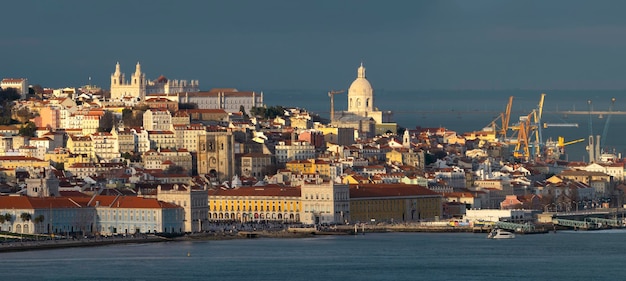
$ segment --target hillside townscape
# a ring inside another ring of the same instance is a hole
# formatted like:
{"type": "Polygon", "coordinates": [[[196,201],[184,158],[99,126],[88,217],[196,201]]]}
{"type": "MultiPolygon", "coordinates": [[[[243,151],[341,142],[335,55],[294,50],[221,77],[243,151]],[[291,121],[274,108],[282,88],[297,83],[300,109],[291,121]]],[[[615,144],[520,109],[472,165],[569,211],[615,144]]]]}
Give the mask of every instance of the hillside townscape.
{"type": "Polygon", "coordinates": [[[330,119],[301,108],[264,104],[264,93],[227,88],[201,90],[199,80],[172,80],[162,75],[150,80],[138,64],[128,80],[117,62],[108,89],[91,85],[53,89],[31,83],[25,78],[6,78],[1,81],[0,204],[0,230],[7,237],[22,235],[54,237],[205,233],[233,225],[251,230],[271,226],[310,226],[316,228],[360,225],[385,226],[478,227],[509,223],[517,231],[523,226],[543,225],[585,228],[621,226],[623,222],[600,216],[595,220],[580,220],[580,211],[618,212],[623,202],[624,163],[615,156],[598,151],[589,163],[563,161],[563,140],[550,145],[533,142],[541,124],[532,118],[534,111],[519,124],[509,123],[510,112],[505,112],[489,127],[479,131],[457,132],[444,128],[401,128],[393,121],[393,112],[388,109],[379,110],[374,103],[374,91],[367,78],[364,65],[358,67],[355,79],[346,91],[329,91],[330,119]],[[334,103],[347,103],[348,111],[334,111],[334,103]]]}

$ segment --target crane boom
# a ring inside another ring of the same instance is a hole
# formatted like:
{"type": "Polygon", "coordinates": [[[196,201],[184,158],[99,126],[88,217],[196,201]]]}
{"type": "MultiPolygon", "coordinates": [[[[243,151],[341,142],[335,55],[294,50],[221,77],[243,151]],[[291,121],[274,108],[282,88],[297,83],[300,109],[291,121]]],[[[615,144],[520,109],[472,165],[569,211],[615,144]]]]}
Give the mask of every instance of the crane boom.
{"type": "Polygon", "coordinates": [[[565,146],[581,142],[585,141],[585,138],[582,138],[566,142],[565,142],[563,137],[558,137],[558,147],[563,148],[565,146]]]}
{"type": "Polygon", "coordinates": [[[507,104],[505,113],[502,117],[502,122],[501,131],[500,133],[503,139],[506,139],[507,131],[509,127],[510,117],[512,106],[514,96],[510,96],[507,104]]]}
{"type": "Polygon", "coordinates": [[[535,155],[540,157],[541,153],[541,146],[543,142],[541,124],[544,103],[546,94],[542,92],[540,99],[537,110],[536,114],[534,115],[535,119],[535,125],[534,129],[536,130],[535,143],[536,143],[535,148],[535,155]]]}
{"type": "Polygon", "coordinates": [[[333,122],[334,120],[334,97],[336,94],[340,94],[344,92],[344,90],[334,91],[336,90],[332,90],[328,92],[328,96],[330,97],[330,121],[333,122]]]}
{"type": "Polygon", "coordinates": [[[605,148],[605,144],[608,132],[609,124],[611,120],[612,115],[611,113],[613,110],[614,104],[616,100],[614,96],[611,100],[611,103],[609,107],[609,113],[606,119],[602,134],[600,147],[603,149],[605,148]]]}

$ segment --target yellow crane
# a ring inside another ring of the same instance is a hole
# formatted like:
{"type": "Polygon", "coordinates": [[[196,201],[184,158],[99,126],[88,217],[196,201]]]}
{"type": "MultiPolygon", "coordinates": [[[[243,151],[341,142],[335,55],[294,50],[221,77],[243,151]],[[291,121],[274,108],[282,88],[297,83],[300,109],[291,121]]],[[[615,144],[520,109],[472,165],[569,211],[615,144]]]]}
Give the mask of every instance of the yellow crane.
{"type": "Polygon", "coordinates": [[[510,96],[507,104],[505,112],[501,112],[488,126],[492,128],[494,132],[498,133],[502,141],[507,141],[507,132],[509,129],[510,117],[512,106],[514,96],[510,96]],[[499,119],[501,123],[501,125],[498,129],[497,122],[499,119]]]}
{"type": "Polygon", "coordinates": [[[503,113],[501,113],[502,119],[502,124],[500,134],[502,137],[502,139],[506,139],[507,135],[507,131],[509,128],[510,117],[512,106],[513,100],[513,96],[510,96],[506,107],[506,111],[503,113]]]}
{"type": "Polygon", "coordinates": [[[539,103],[537,108],[532,110],[527,116],[520,117],[520,121],[518,126],[511,126],[512,129],[517,131],[517,141],[513,156],[516,158],[520,158],[528,161],[531,156],[538,157],[541,157],[541,144],[542,140],[541,129],[541,120],[543,111],[543,107],[546,93],[542,93],[539,103]],[[530,146],[531,139],[534,134],[535,139],[533,146],[533,150],[531,155],[530,146]]]}
{"type": "Polygon", "coordinates": [[[340,94],[344,92],[344,90],[340,90],[336,91],[334,90],[332,90],[328,92],[328,96],[330,97],[330,122],[333,122],[334,120],[334,97],[336,94],[340,94]]]}
{"type": "Polygon", "coordinates": [[[565,146],[577,143],[583,142],[587,139],[583,138],[577,139],[570,141],[565,141],[564,137],[559,136],[555,142],[551,138],[547,140],[545,144],[545,148],[543,152],[544,159],[550,159],[563,160],[561,157],[565,155],[565,146]]]}
{"type": "Polygon", "coordinates": [[[513,155],[516,158],[521,158],[527,161],[530,156],[530,147],[529,142],[532,131],[532,126],[531,121],[533,114],[534,116],[534,111],[526,116],[521,116],[518,126],[513,127],[517,132],[517,141],[513,155]]]}
{"type": "Polygon", "coordinates": [[[559,148],[564,148],[565,146],[581,142],[585,141],[585,138],[582,138],[566,142],[564,141],[564,137],[559,136],[558,139],[558,144],[557,144],[559,148]]]}

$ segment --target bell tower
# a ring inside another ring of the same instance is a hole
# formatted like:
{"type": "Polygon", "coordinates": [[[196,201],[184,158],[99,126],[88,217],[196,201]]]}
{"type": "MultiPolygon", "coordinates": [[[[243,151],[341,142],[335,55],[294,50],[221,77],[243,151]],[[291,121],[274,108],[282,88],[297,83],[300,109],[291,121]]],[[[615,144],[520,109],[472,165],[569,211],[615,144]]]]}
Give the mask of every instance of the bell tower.
{"type": "Polygon", "coordinates": [[[141,72],[141,66],[139,62],[137,62],[136,67],[136,69],[132,76],[132,80],[130,84],[134,86],[134,88],[138,89],[137,97],[141,100],[145,100],[146,87],[145,74],[141,72]]]}
{"type": "Polygon", "coordinates": [[[232,133],[224,131],[225,132],[207,132],[206,135],[198,135],[197,162],[198,175],[205,175],[213,181],[217,181],[218,182],[230,180],[234,175],[235,168],[234,155],[234,137],[232,133]]]}

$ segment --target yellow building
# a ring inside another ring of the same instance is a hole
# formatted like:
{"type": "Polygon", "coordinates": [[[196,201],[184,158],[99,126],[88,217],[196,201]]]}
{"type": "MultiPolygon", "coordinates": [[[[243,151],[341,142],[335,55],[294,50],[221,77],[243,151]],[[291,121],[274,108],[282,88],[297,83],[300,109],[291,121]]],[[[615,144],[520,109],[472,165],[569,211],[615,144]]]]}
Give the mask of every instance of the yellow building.
{"type": "Polygon", "coordinates": [[[354,128],[347,128],[329,127],[317,126],[315,129],[322,132],[324,135],[324,140],[329,143],[337,144],[342,145],[350,145],[354,143],[356,139],[358,134],[354,128]]]}
{"type": "Polygon", "coordinates": [[[79,136],[71,135],[68,140],[66,146],[72,153],[77,154],[85,154],[91,158],[95,158],[95,155],[92,140],[90,136],[79,136]]]}
{"type": "Polygon", "coordinates": [[[360,185],[350,185],[350,213],[352,222],[400,222],[424,220],[431,220],[442,217],[442,199],[441,195],[424,187],[415,185],[395,184],[360,184],[360,185]]]}
{"type": "Polygon", "coordinates": [[[0,156],[0,167],[7,169],[14,169],[19,168],[24,169],[30,171],[40,169],[48,168],[50,164],[48,161],[42,160],[37,158],[22,156],[0,156]]]}
{"type": "Polygon", "coordinates": [[[424,168],[425,164],[425,159],[424,152],[420,150],[416,151],[412,149],[404,148],[400,148],[392,150],[386,153],[386,163],[400,163],[406,165],[412,166],[418,168],[424,168]]]}
{"type": "MultiPolygon", "coordinates": [[[[386,162],[389,163],[403,163],[403,153],[399,151],[397,150],[399,149],[395,149],[391,151],[386,153],[386,162]]],[[[409,149],[404,149],[407,150],[409,149]]]]}
{"type": "Polygon", "coordinates": [[[299,173],[310,174],[315,172],[314,168],[315,164],[314,165],[313,161],[307,160],[294,160],[286,163],[286,169],[288,169],[292,171],[292,172],[299,173]]]}
{"type": "Polygon", "coordinates": [[[295,173],[310,174],[318,174],[321,178],[330,179],[336,177],[336,169],[333,163],[328,161],[317,159],[309,159],[307,160],[294,160],[286,163],[286,169],[288,169],[295,173]]]}
{"type": "Polygon", "coordinates": [[[53,151],[47,152],[45,155],[44,160],[49,162],[53,164],[57,164],[64,163],[64,165],[68,167],[76,163],[81,163],[89,161],[89,157],[85,154],[76,154],[70,153],[69,149],[63,148],[57,148],[53,151]]]}
{"type": "Polygon", "coordinates": [[[349,184],[367,184],[371,182],[369,178],[356,173],[348,175],[347,175],[342,178],[342,183],[349,184]]]}
{"type": "Polygon", "coordinates": [[[297,187],[288,187],[277,185],[266,185],[261,187],[243,187],[231,189],[217,189],[209,190],[209,214],[208,219],[211,221],[239,221],[243,222],[269,220],[269,221],[300,222],[301,200],[301,190],[297,187]]]}

